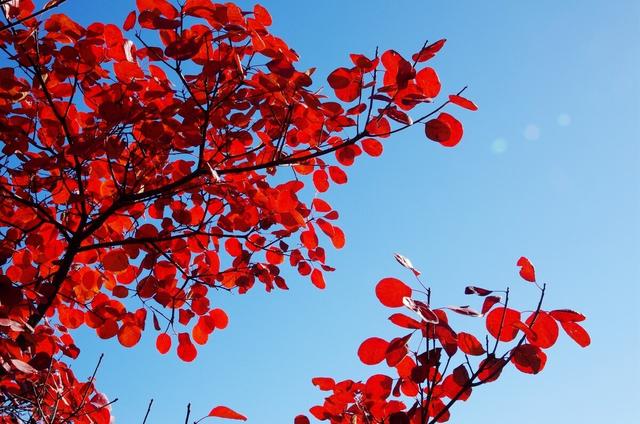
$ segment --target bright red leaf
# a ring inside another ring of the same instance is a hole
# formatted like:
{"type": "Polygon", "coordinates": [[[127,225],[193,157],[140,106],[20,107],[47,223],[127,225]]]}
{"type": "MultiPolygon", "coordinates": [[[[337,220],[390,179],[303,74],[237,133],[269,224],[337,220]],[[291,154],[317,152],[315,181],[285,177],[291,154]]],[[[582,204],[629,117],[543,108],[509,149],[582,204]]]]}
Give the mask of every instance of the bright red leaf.
{"type": "Polygon", "coordinates": [[[449,97],[449,101],[459,106],[469,110],[474,111],[478,110],[478,107],[471,101],[461,96],[457,95],[450,95],[449,97]]]}
{"type": "Polygon", "coordinates": [[[194,360],[197,355],[197,351],[190,338],[188,333],[178,333],[178,342],[177,353],[180,359],[186,362],[190,362],[194,360]]]}
{"type": "Polygon", "coordinates": [[[535,270],[533,266],[529,260],[525,257],[520,257],[516,265],[521,268],[519,273],[521,277],[527,281],[532,282],[536,282],[535,274],[535,270]]]}
{"type": "Polygon", "coordinates": [[[564,322],[561,322],[561,325],[566,334],[582,347],[587,347],[591,342],[590,336],[583,327],[575,322],[568,321],[564,322]]]}
{"type": "Polygon", "coordinates": [[[411,297],[412,293],[412,289],[401,281],[395,278],[384,278],[376,285],[375,292],[377,297],[382,304],[388,307],[399,307],[403,306],[403,297],[411,297]]]}
{"type": "Polygon", "coordinates": [[[160,333],[162,334],[159,334],[156,340],[156,347],[158,351],[162,354],[166,354],[170,349],[171,345],[171,338],[168,334],[164,333],[160,333]]]}
{"type": "Polygon", "coordinates": [[[512,325],[514,323],[520,321],[520,312],[510,308],[499,307],[492,310],[486,317],[486,328],[493,337],[504,342],[508,342],[514,339],[518,333],[518,329],[512,325]]]}
{"type": "Polygon", "coordinates": [[[360,346],[358,350],[358,356],[363,363],[367,365],[375,365],[383,361],[385,358],[386,351],[389,345],[389,343],[383,339],[376,337],[372,337],[365,340],[360,346]]]}
{"type": "Polygon", "coordinates": [[[248,419],[244,415],[240,414],[233,410],[225,406],[216,406],[209,412],[208,416],[213,417],[227,419],[240,420],[245,421],[248,419]]]}
{"type": "Polygon", "coordinates": [[[549,312],[552,317],[558,321],[563,322],[580,322],[585,320],[587,318],[582,314],[573,310],[565,309],[561,309],[557,310],[553,310],[549,312]]]}
{"type": "Polygon", "coordinates": [[[539,311],[537,315],[535,313],[530,315],[529,317],[525,322],[535,334],[535,338],[527,336],[529,343],[544,349],[548,348],[554,345],[557,340],[559,332],[558,326],[555,320],[550,315],[543,311],[539,311]]]}

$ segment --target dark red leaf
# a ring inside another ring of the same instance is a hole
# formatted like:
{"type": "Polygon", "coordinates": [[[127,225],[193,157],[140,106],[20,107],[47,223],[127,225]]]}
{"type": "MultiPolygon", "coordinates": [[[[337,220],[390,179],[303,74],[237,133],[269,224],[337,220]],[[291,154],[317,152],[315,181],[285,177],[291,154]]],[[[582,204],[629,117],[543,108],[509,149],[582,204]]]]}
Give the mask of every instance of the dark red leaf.
{"type": "Polygon", "coordinates": [[[487,313],[493,306],[501,301],[501,297],[499,296],[487,296],[484,301],[481,312],[483,315],[487,313]]]}
{"type": "Polygon", "coordinates": [[[512,351],[511,362],[515,365],[517,369],[524,373],[535,374],[539,373],[545,366],[547,357],[545,353],[537,346],[529,344],[525,344],[518,346],[512,351]]]}
{"type": "Polygon", "coordinates": [[[310,424],[310,422],[309,418],[304,415],[299,415],[294,418],[294,424],[310,424]]]}
{"type": "Polygon", "coordinates": [[[469,295],[470,294],[475,294],[481,296],[485,296],[489,294],[493,293],[493,291],[486,289],[478,287],[472,286],[467,286],[465,289],[465,294],[469,295]]]}

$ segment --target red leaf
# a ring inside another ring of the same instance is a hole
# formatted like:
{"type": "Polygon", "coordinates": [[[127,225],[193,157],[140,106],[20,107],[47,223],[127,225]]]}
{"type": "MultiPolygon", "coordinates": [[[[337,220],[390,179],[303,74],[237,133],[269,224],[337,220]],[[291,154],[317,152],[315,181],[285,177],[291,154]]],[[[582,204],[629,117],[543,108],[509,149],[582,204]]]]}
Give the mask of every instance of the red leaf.
{"type": "Polygon", "coordinates": [[[489,296],[484,300],[481,312],[483,315],[487,313],[495,304],[501,301],[501,297],[499,296],[489,296]]]}
{"type": "Polygon", "coordinates": [[[325,282],[321,271],[317,269],[314,269],[311,274],[311,280],[314,285],[320,289],[324,289],[326,287],[326,283],[325,282]]]}
{"type": "Polygon", "coordinates": [[[225,406],[216,406],[209,412],[208,416],[220,418],[246,421],[248,419],[244,416],[231,409],[225,406]]]}
{"type": "Polygon", "coordinates": [[[450,95],[449,97],[449,101],[459,106],[469,110],[474,111],[478,110],[478,107],[471,101],[461,96],[457,95],[450,95]]]}
{"type": "Polygon", "coordinates": [[[222,309],[217,308],[210,310],[209,315],[213,319],[215,328],[220,329],[225,329],[228,325],[229,319],[227,314],[222,309]]]}
{"type": "Polygon", "coordinates": [[[346,102],[350,102],[358,98],[360,94],[361,85],[361,76],[360,72],[341,67],[333,71],[327,78],[329,84],[334,90],[337,97],[341,100],[346,102]]]}
{"type": "Polygon", "coordinates": [[[441,144],[446,147],[453,147],[461,141],[463,134],[463,128],[461,123],[451,115],[443,112],[439,115],[437,119],[427,122],[426,128],[432,127],[430,130],[425,130],[429,138],[440,143],[441,144]],[[429,133],[435,131],[434,137],[436,138],[429,137],[429,133]],[[440,123],[436,124],[432,121],[437,121],[440,123]],[[444,123],[444,127],[440,125],[444,123]],[[446,127],[446,130],[442,129],[446,127]]]}
{"type": "Polygon", "coordinates": [[[548,313],[555,319],[560,322],[580,322],[585,320],[587,318],[582,314],[573,310],[565,309],[561,309],[557,310],[553,310],[548,313]]]}
{"type": "Polygon", "coordinates": [[[458,335],[458,347],[465,353],[469,355],[478,356],[484,354],[485,350],[482,345],[475,336],[471,334],[463,332],[459,332],[458,335]]]}
{"type": "Polygon", "coordinates": [[[119,328],[118,335],[118,339],[121,345],[127,347],[132,347],[137,344],[141,337],[141,330],[138,326],[130,324],[126,324],[119,328]]]}
{"type": "Polygon", "coordinates": [[[159,334],[156,340],[156,347],[160,354],[165,354],[170,350],[171,344],[171,338],[168,334],[164,333],[160,333],[162,334],[159,334]]]}
{"type": "Polygon", "coordinates": [[[389,320],[396,325],[404,328],[415,329],[420,329],[423,325],[418,321],[405,315],[400,313],[397,313],[390,316],[389,320]]]}
{"type": "Polygon", "coordinates": [[[309,418],[304,415],[299,415],[294,418],[294,424],[310,424],[310,422],[309,418]]]}
{"type": "Polygon", "coordinates": [[[325,192],[329,189],[329,185],[327,173],[323,170],[316,170],[313,175],[312,180],[313,178],[313,183],[316,189],[320,192],[325,192]]]}
{"type": "Polygon", "coordinates": [[[362,141],[362,147],[364,151],[368,154],[373,157],[377,157],[381,155],[383,151],[383,145],[378,140],[371,138],[367,138],[362,141]]]}
{"type": "Polygon", "coordinates": [[[406,60],[397,52],[393,50],[387,50],[382,54],[381,59],[382,63],[386,70],[384,73],[383,81],[385,86],[395,86],[398,88],[403,88],[407,86],[407,83],[415,77],[415,70],[410,63],[406,60]]]}
{"type": "Polygon", "coordinates": [[[547,359],[546,355],[539,347],[529,344],[525,344],[518,346],[512,351],[511,362],[515,365],[517,369],[524,373],[535,374],[539,373],[544,367],[547,359]]]}
{"type": "Polygon", "coordinates": [[[389,342],[388,346],[385,353],[385,358],[388,366],[392,367],[397,365],[408,353],[407,342],[412,335],[410,334],[401,338],[395,338],[389,342]]]}
{"type": "Polygon", "coordinates": [[[419,71],[416,75],[416,82],[421,91],[423,96],[429,101],[434,98],[437,97],[440,92],[441,88],[441,84],[439,80],[438,76],[434,69],[427,67],[419,71]]]}
{"type": "Polygon", "coordinates": [[[478,373],[478,377],[481,381],[486,382],[490,382],[494,381],[498,379],[503,369],[507,362],[502,359],[498,359],[490,353],[489,357],[481,361],[479,365],[480,372],[478,373]]]}
{"type": "Polygon", "coordinates": [[[194,360],[197,355],[197,351],[195,347],[191,341],[188,333],[178,333],[178,344],[177,353],[179,358],[186,362],[190,362],[194,360]]]}
{"type": "Polygon", "coordinates": [[[365,340],[360,346],[358,350],[358,357],[360,358],[361,362],[367,365],[375,365],[383,361],[385,358],[386,351],[389,345],[387,341],[377,337],[372,337],[365,340]]]}
{"type": "Polygon", "coordinates": [[[425,133],[428,138],[434,141],[441,143],[446,142],[451,136],[451,130],[447,124],[442,121],[438,119],[432,119],[425,124],[425,133]]]}
{"type": "Polygon", "coordinates": [[[443,380],[442,387],[445,396],[452,398],[456,398],[463,401],[467,400],[471,393],[472,388],[467,386],[469,379],[468,371],[464,365],[457,366],[452,373],[443,380]],[[463,393],[460,396],[459,393],[463,393]]]}
{"type": "Polygon", "coordinates": [[[124,249],[113,249],[108,252],[102,259],[105,270],[113,272],[121,272],[127,269],[129,265],[128,257],[124,249]]]}
{"type": "Polygon", "coordinates": [[[381,374],[375,374],[368,378],[365,384],[365,392],[370,398],[386,399],[391,393],[393,381],[391,377],[381,374]]]}
{"type": "Polygon", "coordinates": [[[492,310],[486,317],[486,328],[493,337],[504,342],[512,341],[516,336],[519,330],[513,326],[513,323],[520,321],[520,312],[509,308],[500,307],[492,310]]]}
{"type": "Polygon", "coordinates": [[[267,9],[262,6],[258,4],[257,3],[254,7],[254,16],[257,21],[264,26],[269,26],[272,24],[272,20],[271,16],[267,10],[267,9]]]}
{"type": "Polygon", "coordinates": [[[568,322],[561,322],[561,325],[566,334],[582,347],[587,347],[591,342],[590,336],[584,328],[578,324],[574,322],[566,321],[568,322]]]}
{"type": "Polygon", "coordinates": [[[377,58],[373,60],[368,59],[366,56],[359,54],[350,54],[350,57],[355,66],[359,68],[364,72],[370,72],[374,70],[378,62],[377,58]]]}
{"type": "Polygon", "coordinates": [[[340,249],[344,246],[346,241],[344,233],[339,227],[334,227],[334,231],[333,235],[331,239],[332,243],[336,249],[340,249]]]}
{"type": "Polygon", "coordinates": [[[525,323],[530,326],[535,335],[534,337],[527,337],[529,343],[544,349],[551,347],[557,340],[559,331],[557,323],[550,315],[543,311],[539,311],[538,315],[531,314],[525,323]],[[531,326],[534,316],[536,317],[532,326],[531,326]]]}
{"type": "Polygon", "coordinates": [[[366,126],[366,130],[372,137],[376,137],[383,138],[389,137],[389,133],[391,129],[390,125],[387,119],[383,117],[379,118],[375,118],[370,121],[366,126]]]}
{"type": "Polygon", "coordinates": [[[403,112],[399,110],[395,107],[391,107],[386,110],[386,115],[388,116],[392,119],[403,124],[409,125],[413,125],[413,121],[411,117],[404,112],[403,112]]]}
{"type": "Polygon", "coordinates": [[[136,4],[139,11],[142,12],[146,10],[157,10],[165,16],[166,18],[171,19],[178,17],[178,12],[174,6],[166,0],[136,0],[136,4]]]}
{"type": "Polygon", "coordinates": [[[342,169],[336,166],[330,166],[328,167],[329,175],[333,181],[337,184],[343,184],[347,183],[348,180],[347,175],[342,169]]]}
{"type": "Polygon", "coordinates": [[[316,386],[321,390],[326,391],[331,390],[335,387],[335,382],[333,378],[321,377],[316,377],[311,380],[312,384],[316,386]]]}
{"type": "Polygon", "coordinates": [[[131,11],[126,18],[123,24],[123,30],[128,31],[133,28],[134,25],[136,20],[136,13],[135,11],[131,11]]]}
{"type": "Polygon", "coordinates": [[[403,298],[412,296],[412,289],[401,281],[395,278],[385,278],[380,280],[375,289],[376,296],[382,304],[388,307],[399,307],[403,306],[403,298]]]}
{"type": "Polygon", "coordinates": [[[309,409],[309,411],[313,416],[319,420],[324,420],[328,419],[329,415],[325,409],[321,406],[317,405],[309,409]]]}
{"type": "Polygon", "coordinates": [[[417,62],[423,62],[428,60],[435,56],[435,55],[444,45],[447,39],[441,39],[427,46],[417,53],[412,56],[412,59],[417,62]]]}
{"type": "Polygon", "coordinates": [[[533,266],[529,260],[525,257],[520,257],[517,263],[517,266],[521,267],[520,271],[519,273],[521,277],[527,281],[532,282],[536,282],[535,274],[535,270],[533,266]]]}
{"type": "Polygon", "coordinates": [[[517,321],[517,322],[512,323],[512,326],[524,332],[526,337],[528,338],[526,339],[530,341],[534,341],[538,338],[537,337],[536,333],[527,325],[521,321],[517,321]]]}

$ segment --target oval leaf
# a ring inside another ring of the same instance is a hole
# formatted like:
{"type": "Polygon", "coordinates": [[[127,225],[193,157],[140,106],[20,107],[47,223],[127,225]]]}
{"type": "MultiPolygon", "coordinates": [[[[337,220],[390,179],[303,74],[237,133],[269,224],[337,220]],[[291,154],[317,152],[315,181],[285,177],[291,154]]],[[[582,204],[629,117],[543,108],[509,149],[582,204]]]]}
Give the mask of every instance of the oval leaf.
{"type": "Polygon", "coordinates": [[[407,285],[401,281],[395,278],[384,278],[376,285],[375,292],[377,297],[382,304],[388,307],[399,307],[403,306],[403,298],[412,296],[412,289],[407,285]]]}
{"type": "Polygon", "coordinates": [[[363,363],[367,365],[375,365],[383,361],[385,358],[386,351],[389,345],[389,343],[383,339],[376,337],[372,337],[365,340],[360,346],[358,350],[358,356],[363,363]]]}

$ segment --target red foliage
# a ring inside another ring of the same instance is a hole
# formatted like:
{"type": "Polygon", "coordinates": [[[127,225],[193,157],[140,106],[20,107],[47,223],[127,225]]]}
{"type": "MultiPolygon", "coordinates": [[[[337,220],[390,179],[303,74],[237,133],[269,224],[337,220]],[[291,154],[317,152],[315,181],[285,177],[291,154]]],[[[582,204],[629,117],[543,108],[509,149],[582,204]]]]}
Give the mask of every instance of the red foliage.
{"type": "MultiPolygon", "coordinates": [[[[328,74],[329,94],[313,87],[313,69],[297,69],[298,54],[268,29],[273,19],[260,4],[247,11],[232,3],[215,3],[209,0],[138,0],[121,25],[97,23],[84,27],[65,14],[46,14],[60,3],[11,0],[1,6],[8,23],[0,26],[0,46],[9,65],[0,69],[0,128],[3,162],[0,178],[0,418],[18,417],[49,422],[110,422],[109,401],[95,389],[93,378],[80,383],[64,362],[80,354],[69,331],[86,325],[102,339],[116,338],[123,347],[134,347],[146,332],[155,332],[157,350],[163,355],[175,347],[179,359],[192,362],[211,334],[228,326],[227,313],[216,307],[213,292],[231,291],[243,294],[258,286],[267,291],[288,289],[281,267],[291,267],[321,290],[330,271],[323,245],[328,241],[337,249],[345,245],[345,234],[335,223],[339,213],[304,187],[322,193],[349,180],[347,170],[361,154],[382,155],[385,137],[418,124],[424,125],[427,137],[449,148],[461,142],[463,125],[441,108],[451,103],[473,111],[478,108],[459,91],[430,111],[416,112],[439,96],[442,84],[434,68],[421,66],[443,48],[445,39],[423,47],[408,60],[394,49],[372,55],[352,54],[350,63],[328,74]]],[[[556,341],[559,325],[581,346],[589,345],[589,336],[578,323],[585,318],[572,310],[536,311],[523,323],[519,314],[489,290],[469,286],[467,292],[486,297],[480,313],[466,306],[432,309],[429,298],[417,299],[409,285],[392,278],[381,280],[375,293],[385,307],[407,307],[412,317],[398,312],[389,318],[406,333],[387,341],[373,336],[361,345],[357,354],[366,365],[384,362],[397,373],[397,379],[378,373],[364,382],[317,379],[313,383],[332,393],[324,404],[310,409],[314,417],[344,423],[386,419],[392,423],[446,422],[452,401],[468,398],[473,386],[496,379],[509,361],[524,372],[538,373],[547,361],[543,351],[556,341]],[[474,335],[453,331],[446,311],[473,317],[486,316],[487,329],[497,340],[493,348],[484,345],[474,335]],[[479,357],[477,367],[445,367],[458,352],[479,357]],[[499,356],[497,342],[517,339],[516,346],[499,356]],[[403,403],[399,397],[427,400],[403,403]]],[[[219,405],[208,416],[244,420],[245,416],[219,405]]],[[[521,258],[521,277],[535,283],[533,265],[521,258]]],[[[419,273],[407,259],[398,254],[395,258],[418,278],[419,273]]],[[[309,422],[305,416],[297,416],[295,423],[309,422]]]]}
{"type": "MultiPolygon", "coordinates": [[[[325,377],[321,381],[331,381],[319,388],[330,392],[323,404],[312,407],[309,413],[319,420],[327,420],[334,424],[368,422],[417,424],[445,422],[450,419],[450,409],[455,402],[467,400],[475,387],[498,380],[505,366],[511,363],[519,371],[529,374],[536,374],[543,370],[547,360],[545,350],[554,345],[558,337],[558,322],[576,342],[583,347],[589,344],[588,334],[576,322],[584,319],[583,315],[570,310],[543,311],[542,307],[546,286],[538,287],[540,294],[537,306],[524,323],[520,320],[521,312],[509,307],[509,288],[505,292],[504,302],[499,296],[492,296],[491,306],[482,313],[475,313],[469,306],[436,308],[430,307],[431,289],[426,289],[424,301],[405,297],[405,306],[421,315],[423,309],[430,310],[430,315],[421,317],[419,322],[401,314],[392,315],[390,320],[399,327],[413,329],[409,333],[388,342],[377,337],[372,337],[364,341],[358,350],[359,359],[366,365],[375,365],[385,360],[391,369],[390,375],[375,374],[364,382],[351,380],[337,382],[325,377]],[[475,319],[483,318],[492,340],[452,329],[453,317],[449,318],[444,310],[450,310],[475,319]],[[502,305],[486,313],[496,302],[502,305]],[[502,348],[500,342],[512,342],[502,348]],[[486,340],[485,345],[479,340],[486,340]]],[[[397,302],[388,302],[389,298],[396,299],[398,290],[389,289],[382,292],[393,294],[380,296],[380,287],[400,288],[411,295],[411,289],[398,279],[383,279],[376,287],[376,295],[384,306],[397,307],[397,302]]],[[[475,287],[466,287],[465,294],[486,296],[496,291],[475,287]]],[[[402,256],[402,265],[413,271],[412,263],[402,256]]],[[[303,422],[304,416],[297,416],[295,423],[303,422]]],[[[421,285],[418,275],[413,274],[421,285]]]]}

